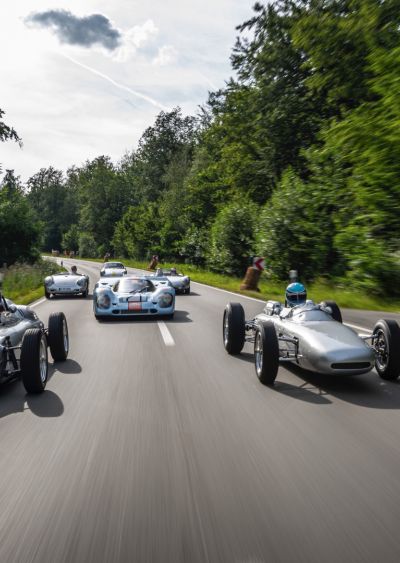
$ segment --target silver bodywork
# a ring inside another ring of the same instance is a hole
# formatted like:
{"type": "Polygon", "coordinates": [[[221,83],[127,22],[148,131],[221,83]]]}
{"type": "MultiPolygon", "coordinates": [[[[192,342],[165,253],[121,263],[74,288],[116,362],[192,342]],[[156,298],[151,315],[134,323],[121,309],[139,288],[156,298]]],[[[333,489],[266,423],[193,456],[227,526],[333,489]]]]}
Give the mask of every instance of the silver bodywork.
{"type": "Polygon", "coordinates": [[[0,313],[0,381],[8,380],[12,378],[13,374],[18,372],[18,366],[14,364],[9,358],[7,354],[7,350],[16,347],[13,351],[16,360],[19,361],[20,355],[20,348],[25,332],[31,328],[38,328],[44,330],[44,325],[40,320],[33,309],[20,305],[16,306],[13,302],[7,299],[6,301],[8,309],[0,313]]]}
{"type": "Polygon", "coordinates": [[[283,308],[277,301],[268,301],[263,312],[255,317],[252,321],[246,321],[246,328],[254,331],[257,321],[268,321],[273,323],[278,337],[280,353],[280,361],[291,361],[310,371],[321,373],[332,374],[354,375],[368,372],[374,367],[375,355],[374,349],[352,329],[333,319],[328,308],[322,304],[317,305],[309,301],[304,305],[291,308],[283,308]]]}
{"type": "Polygon", "coordinates": [[[107,262],[105,263],[104,263],[100,271],[100,276],[103,277],[109,277],[113,276],[115,277],[119,277],[123,276],[127,274],[127,271],[125,267],[122,263],[116,262],[107,262]]]}
{"type": "Polygon", "coordinates": [[[171,269],[159,268],[152,276],[156,279],[162,280],[160,279],[166,278],[175,290],[180,293],[190,293],[190,277],[177,272],[171,272],[171,269]]]}
{"type": "Polygon", "coordinates": [[[89,289],[89,277],[86,275],[76,274],[65,272],[46,277],[44,282],[46,295],[78,295],[87,294],[89,289]]]}

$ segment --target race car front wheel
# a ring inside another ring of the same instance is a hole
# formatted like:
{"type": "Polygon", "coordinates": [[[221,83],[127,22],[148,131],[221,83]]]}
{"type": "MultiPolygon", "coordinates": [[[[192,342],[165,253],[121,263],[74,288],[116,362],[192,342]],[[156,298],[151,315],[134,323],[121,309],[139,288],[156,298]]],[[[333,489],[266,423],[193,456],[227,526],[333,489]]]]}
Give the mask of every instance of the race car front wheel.
{"type": "Polygon", "coordinates": [[[400,328],[396,321],[389,319],[387,320],[379,320],[376,324],[373,330],[373,338],[372,343],[375,350],[375,368],[381,378],[387,380],[394,380],[398,378],[400,374],[400,328]]]}
{"type": "Polygon", "coordinates": [[[240,303],[229,303],[225,309],[223,319],[223,338],[224,346],[227,352],[232,355],[239,354],[244,346],[245,338],[245,320],[244,309],[240,303]]]}
{"type": "Polygon", "coordinates": [[[258,322],[256,327],[254,344],[255,366],[256,374],[262,384],[266,385],[272,385],[276,378],[279,366],[279,344],[274,325],[272,322],[267,321],[265,322],[258,322]]]}
{"type": "Polygon", "coordinates": [[[48,330],[48,340],[51,354],[55,362],[56,361],[63,361],[67,358],[69,349],[69,339],[67,322],[64,313],[60,312],[56,312],[49,315],[48,330]]]}
{"type": "Polygon", "coordinates": [[[20,363],[22,380],[24,387],[28,393],[39,393],[44,391],[48,377],[48,360],[46,336],[41,329],[33,328],[26,331],[22,342],[20,363]]]}

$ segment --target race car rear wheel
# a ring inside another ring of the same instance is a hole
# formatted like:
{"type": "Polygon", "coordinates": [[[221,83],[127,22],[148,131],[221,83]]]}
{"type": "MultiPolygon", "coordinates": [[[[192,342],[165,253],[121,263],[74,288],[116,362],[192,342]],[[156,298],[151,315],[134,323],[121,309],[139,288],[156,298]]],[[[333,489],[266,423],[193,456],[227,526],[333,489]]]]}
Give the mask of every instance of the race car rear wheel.
{"type": "Polygon", "coordinates": [[[24,387],[28,393],[39,393],[44,391],[48,377],[48,362],[47,343],[46,336],[41,329],[33,328],[26,331],[22,342],[20,363],[22,380],[24,387]]]}
{"type": "Polygon", "coordinates": [[[255,363],[255,367],[256,373],[261,383],[265,385],[272,385],[276,378],[279,366],[279,344],[274,325],[272,322],[267,321],[257,323],[255,335],[254,347],[255,363]]]}
{"type": "Polygon", "coordinates": [[[373,332],[373,345],[376,354],[375,359],[375,368],[381,378],[387,380],[394,380],[398,378],[400,374],[400,328],[396,321],[392,320],[379,320],[375,325],[373,332]]]}
{"type": "Polygon", "coordinates": [[[64,313],[60,312],[56,312],[49,315],[48,330],[48,340],[51,354],[55,362],[56,361],[63,361],[67,358],[69,349],[69,339],[67,322],[64,313]]]}
{"type": "Polygon", "coordinates": [[[342,315],[339,307],[335,301],[328,300],[324,302],[324,305],[328,306],[331,308],[332,312],[332,318],[336,321],[342,323],[342,315]]]}
{"type": "Polygon", "coordinates": [[[225,309],[223,319],[223,338],[224,346],[227,352],[232,355],[239,354],[244,346],[245,338],[245,320],[244,309],[240,303],[229,303],[225,309]]]}

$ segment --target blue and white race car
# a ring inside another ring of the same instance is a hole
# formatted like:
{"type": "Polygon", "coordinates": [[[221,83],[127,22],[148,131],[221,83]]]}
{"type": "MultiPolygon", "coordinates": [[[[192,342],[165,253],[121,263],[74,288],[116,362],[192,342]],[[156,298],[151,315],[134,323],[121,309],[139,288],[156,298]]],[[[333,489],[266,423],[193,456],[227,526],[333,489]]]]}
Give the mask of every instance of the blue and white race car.
{"type": "Polygon", "coordinates": [[[158,284],[147,276],[126,276],[116,279],[108,278],[101,278],[94,288],[93,297],[93,310],[96,318],[126,316],[159,316],[173,318],[175,307],[175,289],[170,285],[162,284],[158,284]]]}

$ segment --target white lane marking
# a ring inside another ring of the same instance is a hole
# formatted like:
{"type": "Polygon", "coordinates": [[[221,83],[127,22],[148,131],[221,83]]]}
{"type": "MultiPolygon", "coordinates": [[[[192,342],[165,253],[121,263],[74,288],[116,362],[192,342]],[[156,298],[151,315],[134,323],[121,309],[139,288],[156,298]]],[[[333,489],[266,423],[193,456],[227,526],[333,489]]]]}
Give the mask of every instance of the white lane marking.
{"type": "Polygon", "coordinates": [[[46,299],[44,298],[42,298],[29,305],[32,308],[37,306],[46,301],[46,299]]]}
{"type": "Polygon", "coordinates": [[[171,334],[166,325],[163,321],[158,321],[157,323],[161,333],[163,339],[166,346],[173,346],[176,344],[175,343],[171,334]]]}
{"type": "Polygon", "coordinates": [[[369,333],[373,332],[370,329],[356,325],[348,323],[344,323],[345,325],[355,329],[358,330],[359,330],[369,333]]]}

